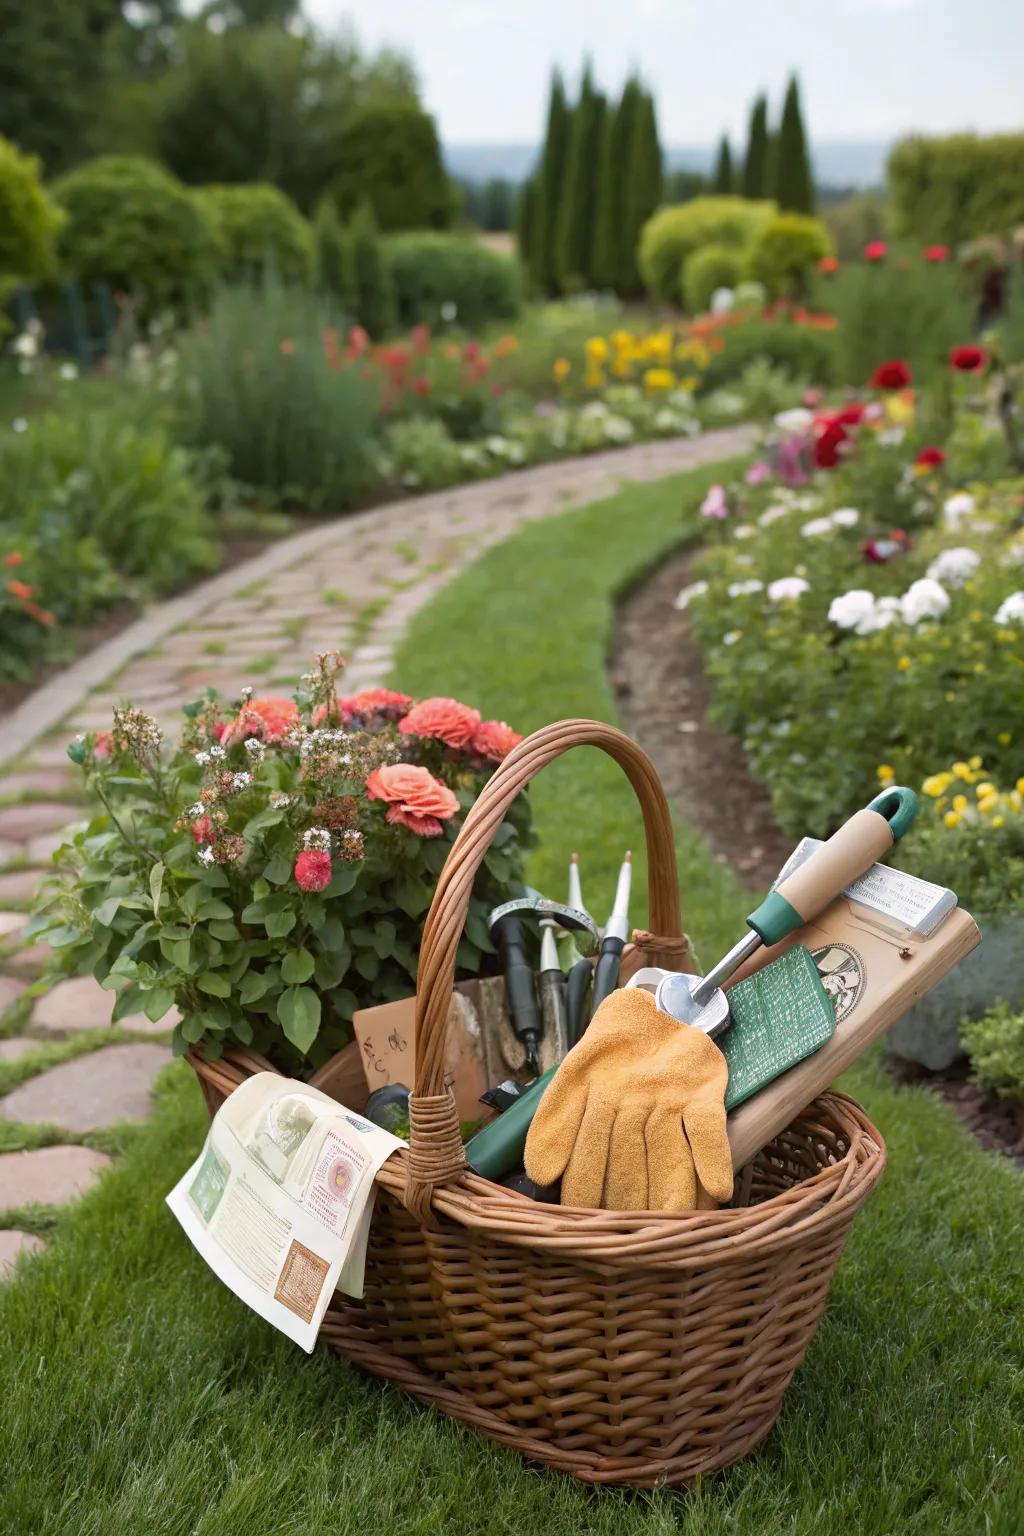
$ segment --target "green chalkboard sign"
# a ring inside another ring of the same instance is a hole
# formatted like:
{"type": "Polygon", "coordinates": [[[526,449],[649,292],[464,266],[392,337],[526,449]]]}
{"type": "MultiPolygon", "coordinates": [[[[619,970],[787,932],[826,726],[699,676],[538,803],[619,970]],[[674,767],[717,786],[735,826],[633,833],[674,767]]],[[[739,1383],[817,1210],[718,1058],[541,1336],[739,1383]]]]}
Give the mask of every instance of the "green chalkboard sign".
{"type": "Polygon", "coordinates": [[[803,946],[795,946],[773,962],[728,991],[732,1024],[718,1042],[728,1063],[729,1078],[725,1101],[726,1110],[734,1108],[822,1046],[836,1030],[835,1013],[809,950],[803,946]]]}

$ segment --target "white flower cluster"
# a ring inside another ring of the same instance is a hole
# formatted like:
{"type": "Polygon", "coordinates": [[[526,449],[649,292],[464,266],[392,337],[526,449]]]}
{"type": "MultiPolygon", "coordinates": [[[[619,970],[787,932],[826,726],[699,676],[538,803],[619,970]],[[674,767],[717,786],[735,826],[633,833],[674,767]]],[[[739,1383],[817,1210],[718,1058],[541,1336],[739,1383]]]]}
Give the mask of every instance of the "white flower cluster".
{"type": "Polygon", "coordinates": [[[961,587],[967,581],[971,579],[981,564],[981,556],[975,551],[967,547],[952,547],[941,552],[930,564],[926,573],[927,577],[946,586],[961,587]]]}
{"type": "Polygon", "coordinates": [[[814,519],[803,526],[801,530],[802,536],[811,537],[827,534],[836,528],[851,528],[857,525],[860,514],[856,508],[846,507],[837,509],[830,514],[814,519]]]}
{"type": "Polygon", "coordinates": [[[796,600],[804,593],[810,590],[810,584],[806,579],[798,575],[779,578],[769,584],[767,588],[767,596],[774,603],[796,600]]]}
{"type": "Polygon", "coordinates": [[[828,611],[828,619],[840,628],[853,630],[858,635],[872,634],[899,620],[912,627],[923,621],[942,617],[950,606],[950,599],[944,588],[932,578],[926,577],[915,581],[901,597],[878,597],[864,589],[853,589],[833,599],[828,611]]]}
{"type": "Polygon", "coordinates": [[[699,580],[680,590],[673,605],[677,611],[685,611],[692,600],[706,594],[709,589],[709,583],[704,580],[699,580]]]}
{"type": "Polygon", "coordinates": [[[279,791],[272,791],[269,797],[269,803],[272,808],[277,809],[285,809],[291,802],[291,797],[286,793],[279,791]]]}
{"type": "Polygon", "coordinates": [[[966,492],[959,492],[952,495],[945,500],[943,507],[943,515],[946,526],[952,530],[957,530],[963,519],[973,513],[976,504],[973,496],[966,492]]]}
{"type": "Polygon", "coordinates": [[[321,827],[313,827],[306,830],[303,834],[303,848],[308,851],[312,850],[319,851],[330,851],[331,845],[331,834],[329,829],[321,827]]]}
{"type": "Polygon", "coordinates": [[[266,752],[266,747],[264,742],[257,737],[250,737],[245,740],[244,747],[255,765],[259,765],[265,756],[266,752]]]}
{"type": "Polygon", "coordinates": [[[727,587],[728,597],[733,598],[757,594],[764,590],[763,582],[754,578],[733,583],[727,587]]]}
{"type": "Polygon", "coordinates": [[[813,423],[813,413],[805,407],[795,407],[777,413],[773,418],[774,424],[780,431],[788,435],[802,433],[809,431],[813,423]]]}
{"type": "Polygon", "coordinates": [[[1007,596],[994,616],[995,623],[1003,628],[1012,625],[1024,625],[1024,591],[1017,591],[1007,596]]]}

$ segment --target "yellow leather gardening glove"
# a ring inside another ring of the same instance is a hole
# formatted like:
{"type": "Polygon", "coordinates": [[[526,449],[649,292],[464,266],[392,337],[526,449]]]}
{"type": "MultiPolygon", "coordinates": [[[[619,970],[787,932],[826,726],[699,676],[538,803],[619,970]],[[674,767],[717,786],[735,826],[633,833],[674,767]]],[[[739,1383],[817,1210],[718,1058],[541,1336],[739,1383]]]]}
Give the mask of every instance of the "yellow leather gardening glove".
{"type": "Polygon", "coordinates": [[[562,1177],[561,1201],[566,1205],[623,1210],[689,1211],[697,1207],[701,1185],[713,1202],[726,1202],[732,1194],[733,1175],[724,1104],[728,1070],[724,1056],[706,1034],[658,1010],[651,995],[639,989],[619,989],[601,1004],[581,1041],[566,1056],[544,1094],[531,1125],[525,1147],[525,1172],[540,1186],[562,1177]]]}

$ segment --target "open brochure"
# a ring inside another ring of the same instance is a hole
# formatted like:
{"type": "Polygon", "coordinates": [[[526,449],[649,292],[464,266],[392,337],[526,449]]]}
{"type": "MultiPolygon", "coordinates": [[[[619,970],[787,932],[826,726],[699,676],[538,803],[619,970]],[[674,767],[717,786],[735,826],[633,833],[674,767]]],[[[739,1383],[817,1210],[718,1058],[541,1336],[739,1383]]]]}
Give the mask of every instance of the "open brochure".
{"type": "Polygon", "coordinates": [[[234,1090],[214,1118],[202,1153],[167,1197],[167,1203],[204,1259],[218,1276],[243,1302],[311,1353],[323,1314],[336,1288],[356,1297],[362,1296],[366,1248],[375,1197],[374,1175],[389,1154],[407,1144],[308,1085],[267,1072],[258,1074],[234,1090]]]}

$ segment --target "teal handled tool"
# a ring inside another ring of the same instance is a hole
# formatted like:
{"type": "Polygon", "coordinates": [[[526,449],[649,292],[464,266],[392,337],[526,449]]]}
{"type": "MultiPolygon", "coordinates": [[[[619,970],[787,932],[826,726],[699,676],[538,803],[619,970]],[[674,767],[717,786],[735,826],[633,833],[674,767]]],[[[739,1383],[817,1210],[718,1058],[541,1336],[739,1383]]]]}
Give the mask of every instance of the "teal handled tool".
{"type": "Polygon", "coordinates": [[[612,910],[603,930],[598,960],[594,973],[590,1010],[591,1020],[600,1005],[618,985],[622,952],[629,937],[629,925],[628,912],[632,873],[631,853],[627,851],[620,868],[612,910]]]}
{"type": "Polygon", "coordinates": [[[661,980],[654,997],[658,1008],[677,1019],[716,1035],[729,1025],[729,1006],[721,985],[762,947],[775,945],[817,917],[849,885],[880,859],[911,826],[917,814],[918,798],[912,789],[895,786],[884,790],[853,816],[805,862],[784,878],[746,919],[749,931],[702,979],[683,973],[671,973],[661,980]]]}
{"type": "MultiPolygon", "coordinates": [[[[589,959],[581,958],[571,966],[568,977],[566,1001],[567,1023],[567,1043],[570,1048],[575,1044],[582,1034],[589,1016],[586,1005],[593,979],[593,967],[589,959]]],[[[572,908],[586,911],[582,892],[578,853],[572,852],[570,861],[568,881],[568,904],[572,908]]]]}

